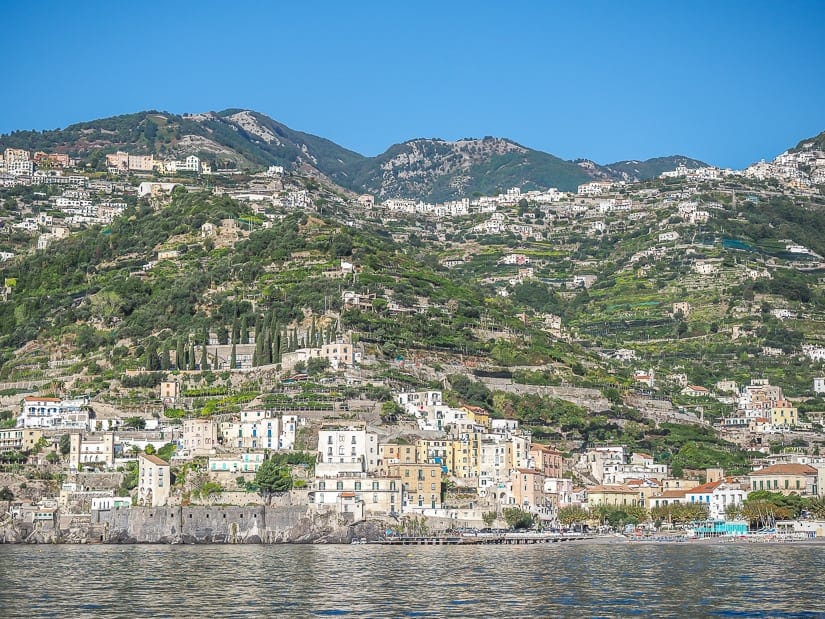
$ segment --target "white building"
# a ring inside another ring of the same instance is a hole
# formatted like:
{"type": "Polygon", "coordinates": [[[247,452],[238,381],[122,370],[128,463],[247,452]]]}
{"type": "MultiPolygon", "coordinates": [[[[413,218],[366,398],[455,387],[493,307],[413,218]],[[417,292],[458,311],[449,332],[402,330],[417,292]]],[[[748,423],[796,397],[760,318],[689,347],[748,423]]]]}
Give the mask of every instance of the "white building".
{"type": "Polygon", "coordinates": [[[221,434],[225,446],[240,449],[260,449],[285,450],[294,448],[295,437],[300,420],[296,415],[284,415],[278,416],[271,411],[255,410],[241,411],[240,421],[221,423],[221,434]]]}
{"type": "Polygon", "coordinates": [[[732,506],[741,506],[749,493],[741,487],[743,486],[729,478],[727,480],[707,483],[688,490],[685,494],[685,503],[698,503],[707,505],[710,519],[715,520],[726,520],[726,510],[732,506]]]}
{"type": "Polygon", "coordinates": [[[256,473],[258,471],[265,460],[265,454],[261,451],[247,452],[242,454],[214,456],[210,457],[208,461],[208,469],[209,473],[218,475],[223,473],[232,474],[256,473]]]}
{"type": "Polygon", "coordinates": [[[825,347],[820,346],[808,345],[803,345],[802,350],[803,354],[808,357],[813,361],[821,361],[825,360],[825,347]]]}
{"type": "Polygon", "coordinates": [[[16,426],[26,428],[62,428],[89,429],[88,399],[74,400],[62,400],[55,398],[36,396],[26,396],[23,400],[21,414],[17,417],[16,426]]]}
{"type": "Polygon", "coordinates": [[[70,434],[69,466],[71,470],[78,470],[85,465],[102,465],[106,467],[113,467],[115,458],[114,451],[114,433],[110,432],[84,435],[80,433],[74,433],[70,434]]]}
{"type": "Polygon", "coordinates": [[[377,433],[367,432],[365,424],[357,425],[331,425],[322,427],[318,435],[318,458],[316,466],[316,478],[329,477],[335,477],[341,474],[363,473],[376,468],[379,454],[377,433]]]}
{"type": "Polygon", "coordinates": [[[215,423],[212,419],[185,419],[183,422],[183,433],[181,445],[189,457],[207,456],[213,453],[217,444],[217,427],[215,423]]]}

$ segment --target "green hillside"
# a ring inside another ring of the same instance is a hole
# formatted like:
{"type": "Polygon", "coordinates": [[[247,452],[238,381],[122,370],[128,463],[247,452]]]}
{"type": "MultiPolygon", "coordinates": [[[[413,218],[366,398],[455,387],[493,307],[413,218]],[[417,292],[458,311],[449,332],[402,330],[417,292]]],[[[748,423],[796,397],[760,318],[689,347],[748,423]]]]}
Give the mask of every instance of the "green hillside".
{"type": "Polygon", "coordinates": [[[793,152],[798,152],[804,150],[825,150],[825,131],[824,131],[813,137],[801,140],[794,148],[790,149],[793,152]]]}
{"type": "Polygon", "coordinates": [[[707,163],[679,155],[653,158],[643,161],[622,161],[604,165],[602,168],[614,175],[618,175],[630,181],[648,180],[658,178],[662,172],[674,170],[681,165],[689,169],[707,167],[707,163]]]}

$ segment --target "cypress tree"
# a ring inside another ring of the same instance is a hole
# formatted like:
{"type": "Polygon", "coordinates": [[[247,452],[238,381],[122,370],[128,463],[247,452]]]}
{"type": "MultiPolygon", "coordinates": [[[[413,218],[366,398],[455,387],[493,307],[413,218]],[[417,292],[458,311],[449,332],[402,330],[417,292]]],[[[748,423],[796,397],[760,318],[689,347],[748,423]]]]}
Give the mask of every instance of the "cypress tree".
{"type": "Polygon", "coordinates": [[[248,330],[249,330],[247,317],[245,316],[241,319],[240,334],[240,340],[239,340],[241,344],[249,344],[248,330]]]}
{"type": "Polygon", "coordinates": [[[196,370],[195,351],[194,342],[190,344],[190,348],[188,358],[188,370],[196,370]]]}
{"type": "Polygon", "coordinates": [[[264,331],[263,338],[264,340],[262,350],[264,357],[264,364],[268,365],[272,363],[272,338],[270,330],[267,327],[264,331]]]}
{"type": "Polygon", "coordinates": [[[237,365],[236,350],[236,345],[234,342],[232,345],[230,363],[230,369],[236,369],[237,365]]]}
{"type": "Polygon", "coordinates": [[[167,346],[164,346],[163,351],[160,358],[160,369],[165,371],[170,369],[171,363],[170,356],[170,352],[167,346]]]}
{"type": "Polygon", "coordinates": [[[202,347],[200,367],[201,371],[209,370],[208,355],[206,345],[203,345],[202,347]]]}
{"type": "Polygon", "coordinates": [[[185,347],[184,342],[182,336],[176,340],[176,360],[175,365],[178,370],[182,370],[186,368],[185,359],[185,347]]]}
{"type": "Polygon", "coordinates": [[[146,348],[146,353],[145,368],[149,371],[156,371],[160,369],[160,362],[157,351],[157,347],[154,341],[150,340],[146,348]]]}
{"type": "Polygon", "coordinates": [[[277,364],[281,363],[282,359],[281,350],[281,335],[280,331],[276,331],[273,343],[273,362],[277,364]]]}

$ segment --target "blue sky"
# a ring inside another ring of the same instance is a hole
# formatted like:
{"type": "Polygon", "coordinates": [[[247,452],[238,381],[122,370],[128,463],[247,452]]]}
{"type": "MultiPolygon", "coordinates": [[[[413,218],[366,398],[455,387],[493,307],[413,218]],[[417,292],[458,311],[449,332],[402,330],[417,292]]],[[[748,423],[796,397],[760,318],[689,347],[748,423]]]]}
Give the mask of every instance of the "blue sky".
{"type": "Polygon", "coordinates": [[[286,3],[245,1],[184,3],[142,2],[139,10],[124,2],[0,2],[0,53],[5,65],[0,80],[0,130],[59,128],[74,122],[153,108],[178,113],[241,107],[263,112],[293,128],[320,135],[366,155],[376,155],[394,143],[417,137],[503,136],[565,158],[587,157],[600,163],[680,153],[723,166],[742,167],[755,160],[772,157],[802,139],[825,129],[825,2],[549,2],[402,2],[310,1],[286,3]]]}

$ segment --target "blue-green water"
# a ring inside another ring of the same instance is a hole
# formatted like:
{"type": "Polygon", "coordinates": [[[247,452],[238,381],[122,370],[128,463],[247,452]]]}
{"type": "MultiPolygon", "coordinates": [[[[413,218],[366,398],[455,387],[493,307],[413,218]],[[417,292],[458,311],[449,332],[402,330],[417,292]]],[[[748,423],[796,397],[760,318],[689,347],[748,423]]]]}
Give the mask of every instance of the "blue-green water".
{"type": "Polygon", "coordinates": [[[340,616],[367,617],[614,617],[825,617],[825,547],[814,545],[724,544],[568,544],[560,545],[444,547],[329,546],[0,546],[0,617],[307,617],[340,616]]]}

